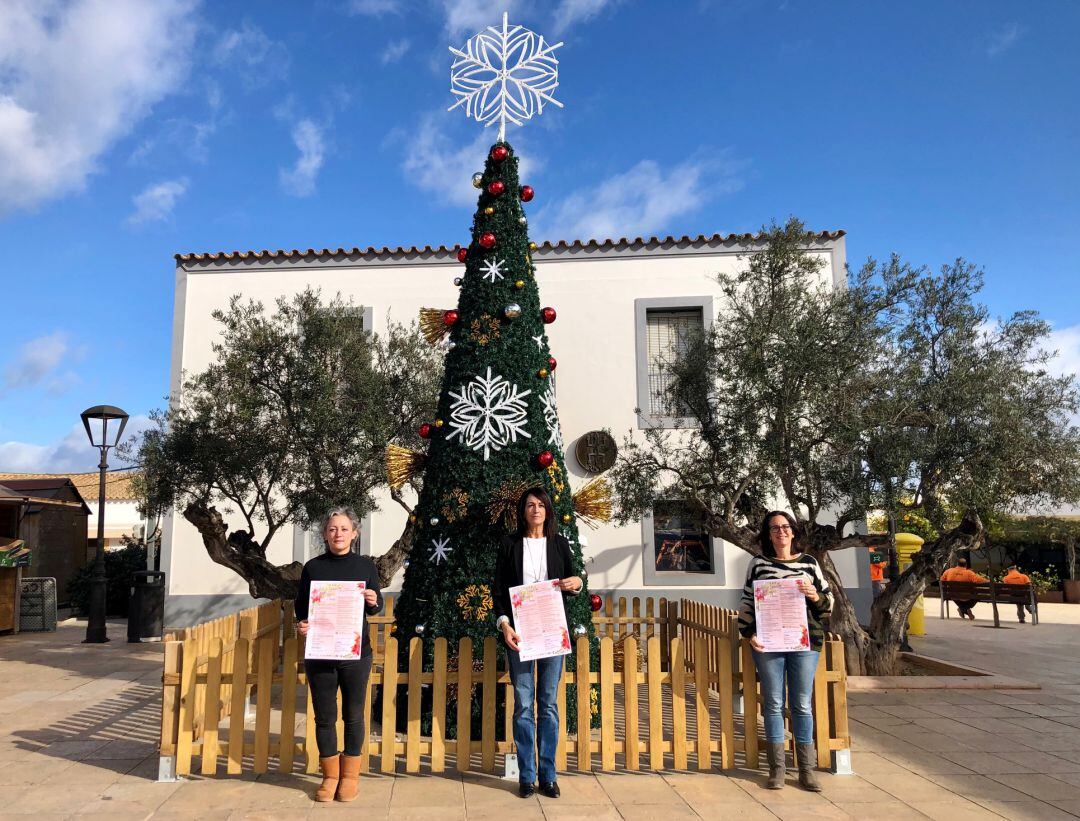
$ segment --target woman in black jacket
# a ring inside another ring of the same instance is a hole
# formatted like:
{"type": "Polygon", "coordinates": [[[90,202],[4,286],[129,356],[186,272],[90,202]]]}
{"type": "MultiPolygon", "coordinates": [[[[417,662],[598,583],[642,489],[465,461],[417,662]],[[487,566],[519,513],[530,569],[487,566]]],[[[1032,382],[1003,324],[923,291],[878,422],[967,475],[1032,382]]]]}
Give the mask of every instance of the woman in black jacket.
{"type": "Polygon", "coordinates": [[[506,645],[508,662],[515,693],[513,729],[519,764],[519,795],[525,799],[534,794],[537,775],[537,747],[539,754],[540,793],[552,798],[559,797],[555,762],[559,723],[557,692],[564,662],[563,656],[521,662],[518,654],[520,637],[513,625],[509,591],[512,587],[558,578],[564,596],[577,595],[583,588],[583,579],[576,573],[568,540],[557,533],[553,506],[546,491],[538,487],[525,491],[518,503],[518,533],[502,539],[497,555],[493,591],[497,626],[506,645]],[[539,721],[534,713],[534,699],[539,712],[539,721]]]}
{"type": "MultiPolygon", "coordinates": [[[[323,779],[315,797],[315,801],[352,801],[357,797],[360,766],[360,754],[365,730],[363,708],[372,662],[372,650],[367,629],[363,633],[360,659],[343,661],[308,659],[304,664],[315,717],[316,736],[323,779]],[[336,731],[337,713],[337,695],[340,688],[344,728],[344,752],[339,756],[336,731]]],[[[311,581],[364,581],[365,614],[374,615],[381,611],[383,604],[377,568],[371,559],[352,552],[359,534],[359,519],[351,508],[341,507],[330,511],[323,520],[322,534],[326,545],[326,551],[308,561],[303,568],[295,605],[298,633],[307,636],[309,599],[311,581]]]]}

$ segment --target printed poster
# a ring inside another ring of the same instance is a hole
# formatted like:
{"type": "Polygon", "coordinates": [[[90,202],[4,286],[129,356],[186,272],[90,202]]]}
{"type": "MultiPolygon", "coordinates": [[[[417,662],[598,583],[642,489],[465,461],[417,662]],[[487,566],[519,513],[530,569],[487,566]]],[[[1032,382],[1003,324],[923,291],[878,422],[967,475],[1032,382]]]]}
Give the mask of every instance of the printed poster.
{"type": "Polygon", "coordinates": [[[361,658],[365,605],[364,596],[366,581],[312,581],[309,597],[308,624],[305,653],[305,659],[334,660],[356,660],[361,658]]]}
{"type": "Polygon", "coordinates": [[[519,656],[522,661],[565,655],[571,653],[571,644],[559,580],[548,580],[529,585],[523,585],[509,588],[515,629],[521,638],[519,656]]]}
{"type": "Polygon", "coordinates": [[[767,652],[810,651],[808,627],[806,597],[799,589],[796,578],[758,580],[753,582],[757,640],[767,652]]]}

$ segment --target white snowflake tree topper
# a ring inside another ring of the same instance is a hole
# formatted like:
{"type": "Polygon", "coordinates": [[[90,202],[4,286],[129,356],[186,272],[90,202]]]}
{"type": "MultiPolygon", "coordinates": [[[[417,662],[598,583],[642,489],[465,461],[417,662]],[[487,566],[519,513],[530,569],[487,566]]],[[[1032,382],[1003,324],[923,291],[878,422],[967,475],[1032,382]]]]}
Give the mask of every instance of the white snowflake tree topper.
{"type": "Polygon", "coordinates": [[[451,46],[450,50],[456,57],[451,69],[451,93],[458,98],[450,110],[463,105],[467,116],[487,125],[499,124],[499,142],[504,141],[506,122],[519,125],[541,113],[546,102],[563,107],[552,95],[558,84],[558,62],[553,52],[564,43],[548,44],[541,35],[519,25],[508,26],[508,13],[503,13],[502,28],[491,26],[468,40],[462,51],[451,46]]]}
{"type": "Polygon", "coordinates": [[[431,554],[431,559],[437,564],[441,564],[443,560],[448,560],[450,552],[454,549],[449,546],[449,538],[443,538],[441,539],[431,539],[433,547],[431,554]]]}
{"type": "Polygon", "coordinates": [[[450,408],[450,419],[448,424],[451,429],[448,440],[460,437],[461,442],[471,449],[483,451],[483,458],[487,462],[491,451],[499,451],[520,436],[531,439],[531,435],[524,429],[527,421],[528,404],[525,399],[532,391],[520,389],[501,376],[492,374],[490,365],[485,376],[477,376],[457,392],[451,391],[450,395],[454,400],[450,408]]]}
{"type": "Polygon", "coordinates": [[[505,264],[505,260],[493,261],[495,260],[487,260],[480,266],[483,273],[483,278],[488,281],[493,283],[497,280],[502,280],[504,276],[500,267],[505,264]]]}

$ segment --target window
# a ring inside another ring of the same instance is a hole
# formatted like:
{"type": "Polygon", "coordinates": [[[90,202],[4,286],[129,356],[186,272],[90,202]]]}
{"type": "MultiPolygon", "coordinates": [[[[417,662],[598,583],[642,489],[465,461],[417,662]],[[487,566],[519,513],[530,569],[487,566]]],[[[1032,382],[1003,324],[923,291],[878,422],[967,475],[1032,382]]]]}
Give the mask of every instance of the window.
{"type": "Polygon", "coordinates": [[[653,561],[655,572],[713,573],[713,561],[710,536],[705,528],[702,516],[682,502],[658,502],[653,511],[653,561]]]}
{"type": "Polygon", "coordinates": [[[688,427],[695,424],[687,408],[673,400],[668,391],[673,380],[671,366],[686,355],[690,343],[694,336],[707,330],[711,322],[713,297],[698,297],[651,298],[637,299],[635,305],[637,352],[637,401],[639,427],[688,427]]]}
{"type": "Polygon", "coordinates": [[[648,371],[649,413],[655,417],[688,417],[690,412],[682,405],[677,405],[668,392],[674,380],[670,366],[685,357],[688,346],[695,333],[700,334],[704,328],[701,308],[676,310],[646,310],[646,332],[648,371]]]}

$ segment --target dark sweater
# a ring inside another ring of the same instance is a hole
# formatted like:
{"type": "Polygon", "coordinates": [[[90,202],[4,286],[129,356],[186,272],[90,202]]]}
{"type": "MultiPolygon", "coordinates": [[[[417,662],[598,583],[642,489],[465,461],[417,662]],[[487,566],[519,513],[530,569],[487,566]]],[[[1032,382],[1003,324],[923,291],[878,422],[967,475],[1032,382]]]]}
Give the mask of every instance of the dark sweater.
{"type": "MultiPolygon", "coordinates": [[[[377,568],[370,558],[354,553],[339,555],[327,551],[307,561],[303,569],[295,602],[296,621],[307,620],[308,614],[311,581],[365,581],[367,588],[376,590],[377,600],[375,606],[365,606],[365,613],[369,616],[379,613],[383,607],[383,599],[380,589],[377,568]]],[[[370,656],[372,652],[370,644],[369,631],[365,629],[364,633],[361,653],[362,657],[370,656]]]]}
{"type": "Polygon", "coordinates": [[[808,554],[804,553],[785,561],[773,557],[755,556],[749,564],[743,591],[739,617],[739,627],[742,637],[748,638],[756,633],[755,611],[753,596],[753,581],[805,577],[813,583],[818,592],[818,599],[815,603],[807,599],[807,616],[809,637],[812,649],[820,651],[824,642],[824,628],[822,621],[832,611],[833,595],[818,562],[808,554]]]}

